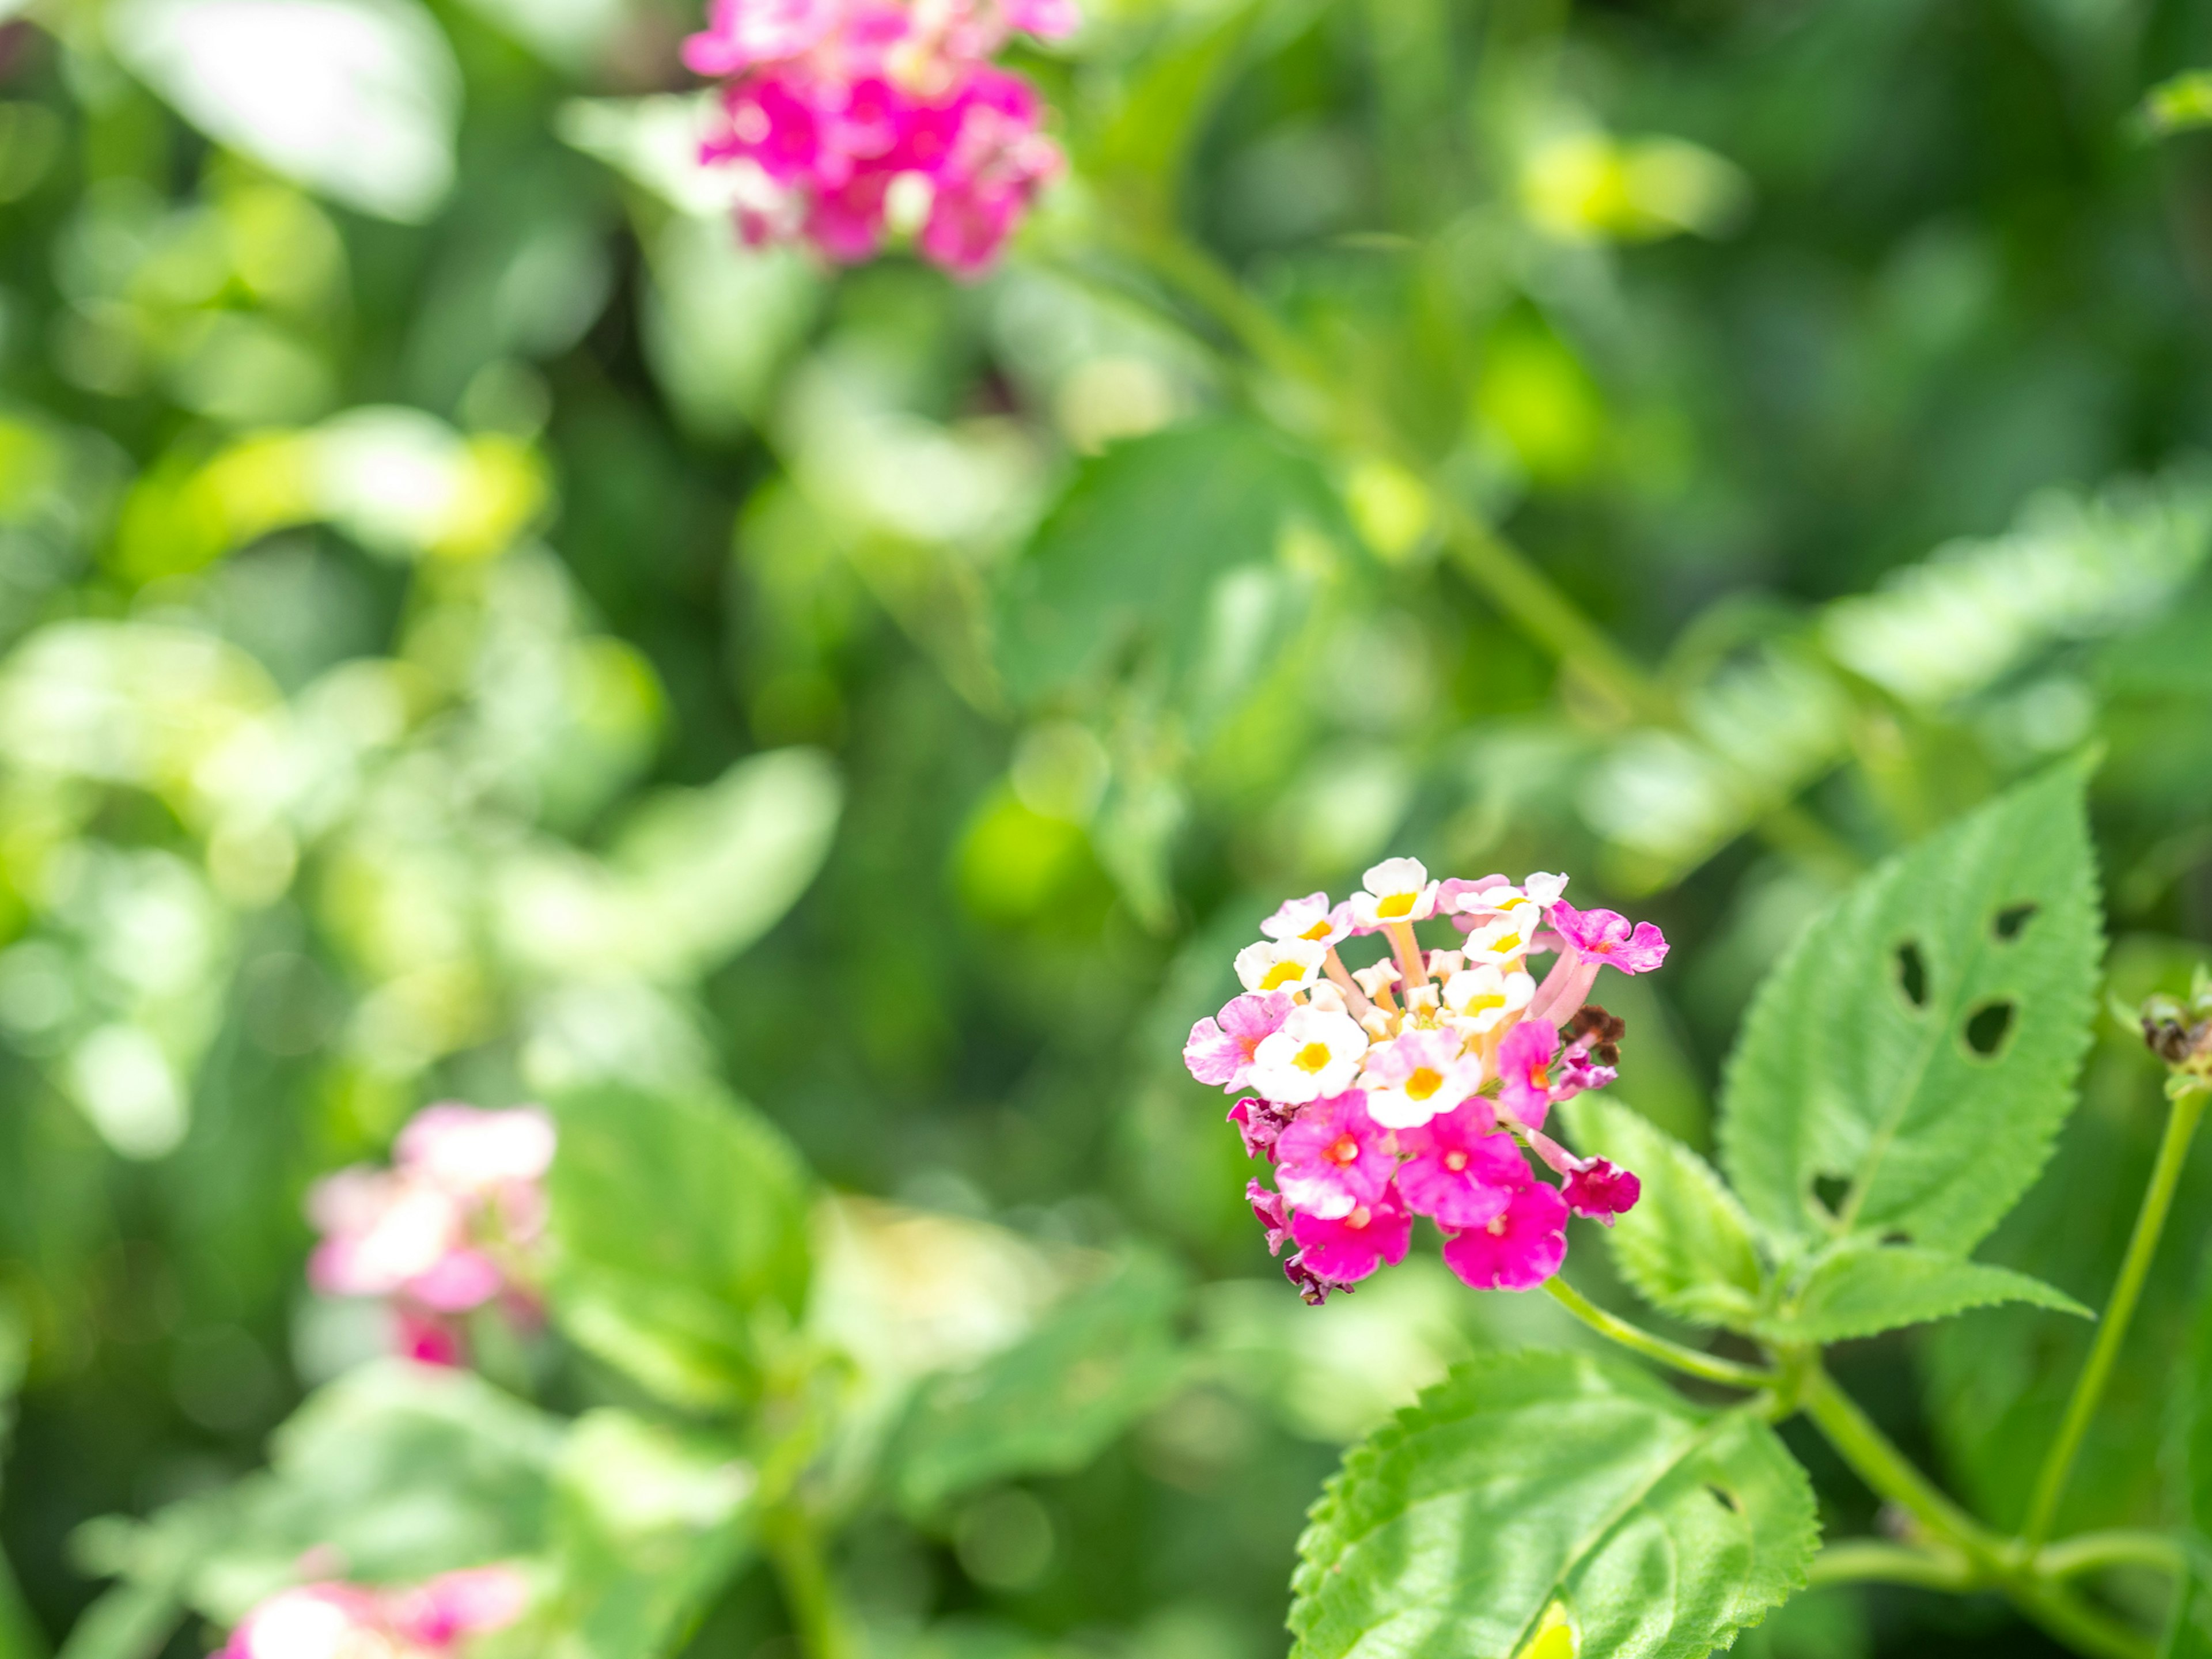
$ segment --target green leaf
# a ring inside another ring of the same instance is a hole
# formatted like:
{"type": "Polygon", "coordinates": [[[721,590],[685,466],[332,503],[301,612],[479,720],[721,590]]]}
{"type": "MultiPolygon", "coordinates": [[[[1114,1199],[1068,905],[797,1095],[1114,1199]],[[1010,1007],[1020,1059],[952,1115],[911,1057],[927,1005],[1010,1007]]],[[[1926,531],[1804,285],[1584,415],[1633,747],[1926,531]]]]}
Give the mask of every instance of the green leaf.
{"type": "Polygon", "coordinates": [[[1576,1651],[1597,1659],[1698,1659],[1760,1618],[1802,1583],[1818,1540],[1810,1482],[1768,1425],[1745,1409],[1705,1412],[1647,1374],[1607,1358],[1523,1350],[1486,1356],[1462,1366],[1349,1455],[1314,1512],[1294,1582],[1295,1658],[1516,1659],[1533,1636],[1562,1612],[1577,1634],[1576,1651]]]}
{"type": "Polygon", "coordinates": [[[1184,1297],[1181,1275],[1155,1255],[1135,1255],[1109,1280],[1074,1294],[1020,1342],[964,1372],[939,1375],[918,1392],[889,1454],[894,1489],[909,1514],[926,1513],[958,1492],[1016,1475],[1071,1472],[1086,1464],[1178,1382],[1186,1365],[1172,1323],[1184,1297]]]}
{"type": "Polygon", "coordinates": [[[554,1315],[571,1338],[662,1397],[690,1408],[725,1408],[747,1401],[757,1391],[763,1348],[792,1326],[804,1303],[810,1267],[806,1218],[811,1182],[797,1154],[774,1127],[748,1109],[713,1091],[668,1092],[611,1085],[569,1091],[553,1101],[561,1143],[549,1181],[554,1254],[549,1288],[554,1315]]]}
{"type": "Polygon", "coordinates": [[[2212,71],[2199,69],[2185,71],[2158,83],[2146,94],[2137,111],[2137,123],[2147,136],[2162,137],[2212,125],[2212,71]]]}
{"type": "Polygon", "coordinates": [[[1751,1215],[1778,1235],[1823,1241],[1842,1231],[1896,1234],[1936,1249],[1963,1253],[1984,1237],[2034,1180],[2073,1102],[2073,1078],[2089,1042],[2101,943],[2081,767],[2067,764],[2015,789],[1871,873],[1809,926],[1760,988],[1727,1071],[1721,1134],[1724,1165],[1751,1215]]]}
{"type": "Polygon", "coordinates": [[[538,1553],[546,1540],[550,1472],[562,1437],[558,1422],[470,1373],[382,1361],[350,1372],[313,1395],[271,1437],[270,1468],[240,1482],[168,1506],[146,1522],[106,1521],[81,1530],[75,1541],[82,1565],[122,1577],[146,1594],[104,1599],[99,1652],[126,1653],[148,1637],[158,1646],[163,1608],[173,1594],[212,1620],[229,1624],[268,1595],[299,1579],[302,1555],[312,1549],[332,1552],[349,1577],[366,1583],[410,1583],[452,1569],[538,1553]]]}
{"type": "Polygon", "coordinates": [[[2168,1622],[2158,1650],[2159,1659],[2212,1659],[2212,1547],[2199,1534],[2189,1534],[2182,1539],[2184,1570],[2177,1587],[2168,1622]]]}
{"type": "Polygon", "coordinates": [[[2016,1301],[2094,1319],[2093,1312],[2051,1285],[2024,1273],[1918,1247],[1855,1242],[1826,1252],[1814,1264],[1802,1285],[1777,1314],[1759,1322],[1759,1335],[1778,1342],[1828,1342],[1869,1335],[1887,1329],[1940,1319],[1970,1309],[2016,1301]]]}
{"type": "Polygon", "coordinates": [[[1304,614],[1313,575],[1285,554],[1285,530],[1300,519],[1315,525],[1334,524],[1336,509],[1314,466],[1257,428],[1236,421],[1186,425],[1115,445],[1089,463],[1013,567],[1000,608],[997,660],[1015,699],[1030,704],[1101,681],[1130,653],[1150,656],[1178,703],[1201,714],[1221,713],[1254,684],[1304,614]]]}
{"type": "Polygon", "coordinates": [[[649,1659],[673,1650],[677,1639],[750,1555],[755,1471],[731,1443],[714,1437],[685,1432],[616,1410],[602,1409],[580,1418],[566,1438],[555,1476],[554,1554],[562,1589],[550,1622],[559,1633],[554,1650],[559,1659],[649,1659]]]}
{"type": "Polygon", "coordinates": [[[1607,1233],[1607,1242],[1624,1279],[1651,1305],[1691,1322],[1747,1329],[1756,1314],[1762,1271],[1749,1220],[1738,1200],[1705,1160],[1632,1109],[1591,1093],[1568,1103],[1561,1109],[1576,1146],[1587,1155],[1603,1156],[1634,1171],[1643,1183],[1638,1201],[1607,1233]]]}

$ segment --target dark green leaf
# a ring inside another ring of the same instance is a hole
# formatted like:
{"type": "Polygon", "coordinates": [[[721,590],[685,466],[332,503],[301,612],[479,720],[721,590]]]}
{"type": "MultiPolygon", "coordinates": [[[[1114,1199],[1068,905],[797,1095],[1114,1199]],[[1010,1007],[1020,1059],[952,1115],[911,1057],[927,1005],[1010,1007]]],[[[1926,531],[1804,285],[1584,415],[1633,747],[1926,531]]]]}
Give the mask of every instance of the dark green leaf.
{"type": "Polygon", "coordinates": [[[664,1397],[688,1407],[723,1408],[748,1400],[757,1388],[763,1346],[790,1327],[802,1308],[808,1277],[808,1176],[796,1153],[774,1128],[744,1106],[707,1091],[680,1094],[608,1085],[571,1092],[553,1102],[562,1139],[549,1184],[556,1251],[550,1287],[554,1314],[570,1337],[664,1397]]]}
{"type": "Polygon", "coordinates": [[[1759,990],[1727,1074],[1721,1133],[1725,1167],[1750,1213],[1778,1235],[1823,1239],[1839,1232],[1896,1233],[1935,1249],[1962,1253],[1984,1237],[2033,1181],[2073,1101],[2073,1077],[2087,1045],[2102,945],[2080,767],[2069,764],[2016,789],[1875,871],[1810,925],[1759,990]]]}
{"type": "Polygon", "coordinates": [[[1780,1602],[1802,1582],[1818,1541],[1810,1483],[1768,1425],[1742,1408],[1711,1414],[1646,1374],[1605,1358],[1524,1350],[1485,1357],[1462,1367],[1348,1456],[1322,1500],[1303,1542],[1291,1620],[1297,1659],[1389,1654],[1393,1659],[1513,1659],[1548,1620],[1564,1615],[1591,1659],[1698,1659],[1780,1602]]]}
{"type": "Polygon", "coordinates": [[[1968,1309],[2008,1302],[2026,1303],[2085,1317],[2094,1317],[2089,1310],[2057,1289],[2028,1275],[1918,1247],[1856,1242],[1825,1253],[1812,1267],[1801,1288],[1776,1314],[1759,1322],[1759,1335],[1780,1342],[1828,1342],[1869,1335],[1887,1329],[1943,1318],[1968,1309]]]}
{"type": "Polygon", "coordinates": [[[999,665],[1016,700],[1031,703],[1098,680],[1131,653],[1152,658],[1182,705],[1202,712],[1228,706],[1262,673],[1277,647],[1304,616],[1313,574],[1283,556],[1283,532],[1292,520],[1332,524],[1335,508],[1313,465],[1253,425],[1225,421],[1181,427],[1116,445],[1090,463],[1016,563],[1000,604],[999,665]]]}
{"type": "Polygon", "coordinates": [[[1577,1146],[1586,1154],[1605,1157],[1636,1172],[1643,1184],[1638,1203],[1610,1230],[1607,1238],[1623,1277],[1646,1300],[1662,1310],[1696,1323],[1746,1328],[1756,1315],[1762,1273],[1749,1222],[1741,1205],[1705,1160],[1634,1110],[1595,1094],[1584,1094],[1561,1109],[1577,1146]]]}
{"type": "Polygon", "coordinates": [[[889,1455],[894,1489],[909,1512],[927,1512],[960,1492],[1015,1475],[1073,1471],[1086,1463],[1175,1386],[1185,1370],[1173,1322],[1184,1293],[1180,1274],[1158,1257],[1133,1256],[1112,1279],[1077,1293],[1050,1314],[1021,1342],[965,1372],[941,1375],[919,1391],[889,1455]]]}

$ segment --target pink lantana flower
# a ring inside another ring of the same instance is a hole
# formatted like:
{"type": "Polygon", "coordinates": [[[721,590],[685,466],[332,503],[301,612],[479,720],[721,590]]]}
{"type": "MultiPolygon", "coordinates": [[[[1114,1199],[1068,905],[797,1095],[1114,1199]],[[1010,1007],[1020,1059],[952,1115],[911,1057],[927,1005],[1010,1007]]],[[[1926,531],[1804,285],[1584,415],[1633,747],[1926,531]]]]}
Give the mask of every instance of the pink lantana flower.
{"type": "Polygon", "coordinates": [[[1558,1190],[1526,1175],[1523,1185],[1513,1192],[1505,1207],[1486,1224],[1448,1236],[1442,1253],[1447,1267],[1464,1282],[1479,1290],[1525,1291],[1538,1286],[1559,1271],[1566,1253],[1565,1227],[1570,1207],[1558,1190]]]}
{"type": "Polygon", "coordinates": [[[1550,906],[1551,927],[1568,945],[1583,956],[1634,975],[1659,968],[1667,953],[1668,945],[1659,927],[1649,922],[1633,924],[1618,913],[1605,909],[1579,911],[1560,901],[1550,906]]]}
{"type": "Polygon", "coordinates": [[[1403,1260],[1410,1240],[1412,1218],[1393,1189],[1387,1188],[1371,1201],[1363,1202],[1340,1217],[1324,1217],[1303,1208],[1292,1218],[1291,1235],[1300,1249],[1295,1261],[1301,1269],[1339,1286],[1363,1280],[1384,1262],[1395,1265],[1403,1260]]]}
{"type": "Polygon", "coordinates": [[[1248,1181],[1246,1198],[1255,1218],[1261,1224],[1271,1255],[1279,1255],[1283,1244],[1290,1237],[1290,1219],[1282,1196],[1256,1180],[1248,1181]]]}
{"type": "Polygon", "coordinates": [[[1364,890],[1340,905],[1322,891],[1285,902],[1235,963],[1248,994],[1194,1027],[1184,1054],[1194,1077],[1245,1094],[1229,1112],[1249,1157],[1274,1164],[1274,1182],[1249,1182],[1246,1196],[1273,1251],[1297,1243],[1284,1270],[1305,1299],[1316,1304],[1403,1255],[1412,1215],[1430,1215],[1447,1233],[1446,1261],[1463,1279],[1486,1288],[1528,1288],[1559,1268],[1571,1212],[1608,1222],[1638,1202],[1638,1178],[1603,1159],[1579,1158],[1542,1132],[1553,1104],[1613,1082],[1623,1022],[1583,998],[1607,960],[1642,972],[1665,950],[1656,930],[1563,904],[1564,874],[1432,880],[1419,860],[1390,858],[1368,869],[1364,890]],[[1388,951],[1354,967],[1336,951],[1346,938],[1379,933],[1388,951]],[[1433,918],[1449,919],[1467,938],[1460,948],[1438,948],[1418,931],[1433,918]],[[1541,951],[1558,958],[1540,986],[1523,964],[1541,951]],[[1564,1185],[1544,1183],[1526,1153],[1549,1168],[1564,1185]]]}
{"type": "Polygon", "coordinates": [[[1327,1218],[1343,1217],[1360,1206],[1377,1203],[1389,1186],[1396,1165],[1387,1129],[1370,1116],[1362,1091],[1352,1090],[1312,1103],[1282,1131],[1276,1142],[1277,1183],[1283,1194],[1301,1212],[1327,1218]]]}
{"type": "Polygon", "coordinates": [[[1639,1176],[1603,1158],[1579,1160],[1579,1167],[1567,1176],[1564,1194],[1565,1201],[1574,1213],[1612,1225],[1618,1216],[1632,1208],[1640,1198],[1641,1184],[1639,1176]]]}
{"type": "Polygon", "coordinates": [[[258,1604],[234,1627],[218,1659],[448,1659],[468,1638],[514,1625],[531,1601],[528,1580],[514,1567],[495,1565],[445,1574],[415,1587],[380,1591],[337,1582],[312,1583],[281,1591],[258,1604]]]}
{"type": "Polygon", "coordinates": [[[1219,1011],[1218,1018],[1203,1019],[1194,1024],[1183,1054],[1186,1065],[1194,1079],[1232,1092],[1249,1086],[1249,1069],[1258,1044],[1280,1027],[1295,1006],[1290,995],[1276,992],[1247,994],[1232,1000],[1219,1011]]]}
{"type": "Polygon", "coordinates": [[[1301,1105],[1349,1088],[1369,1045],[1368,1035],[1346,1012],[1308,1005],[1294,1008],[1277,1030],[1262,1039],[1255,1048],[1249,1085],[1267,1099],[1284,1105],[1301,1105]]]}
{"type": "Polygon", "coordinates": [[[1450,1111],[1481,1087],[1485,1076],[1480,1057],[1464,1052],[1458,1032],[1417,1030],[1369,1048],[1359,1075],[1370,1115],[1384,1127],[1404,1129],[1425,1123],[1439,1113],[1450,1111]]]}
{"type": "Polygon", "coordinates": [[[702,161],[734,173],[739,228],[751,242],[802,235],[830,258],[848,262],[873,256],[891,230],[894,194],[916,204],[908,228],[921,255],[964,276],[986,270],[1040,190],[1065,169],[1060,149],[1040,131],[1042,107],[1030,83],[988,61],[1016,32],[1051,39],[1070,33],[1078,21],[1071,0],[712,0],[708,28],[684,43],[684,61],[696,73],[721,81],[721,120],[702,145],[702,161]]]}
{"type": "Polygon", "coordinates": [[[1504,1115],[1527,1130],[1541,1129],[1553,1099],[1549,1074],[1551,1065],[1559,1048],[1559,1032],[1548,1024],[1525,1022],[1514,1027],[1499,1047],[1498,1060],[1500,1080],[1498,1107],[1504,1115]]]}
{"type": "Polygon", "coordinates": [[[457,1103],[441,1103],[419,1112],[398,1138],[392,1169],[343,1169],[316,1183],[307,1194],[307,1217],[323,1237],[308,1261],[308,1282],[322,1295],[383,1297],[392,1309],[397,1350],[429,1364],[459,1364],[466,1352],[459,1317],[497,1300],[526,1320],[536,1314],[536,1261],[544,1221],[544,1176],[551,1164],[556,1138],[550,1118],[535,1106],[488,1112],[457,1103]]]}
{"type": "Polygon", "coordinates": [[[1511,1135],[1495,1132],[1494,1117],[1486,1103],[1477,1098],[1400,1137],[1401,1148],[1412,1154],[1397,1174],[1397,1187],[1407,1206],[1415,1213],[1429,1216],[1449,1231],[1486,1226],[1506,1209],[1513,1194],[1531,1179],[1524,1156],[1511,1135]]]}

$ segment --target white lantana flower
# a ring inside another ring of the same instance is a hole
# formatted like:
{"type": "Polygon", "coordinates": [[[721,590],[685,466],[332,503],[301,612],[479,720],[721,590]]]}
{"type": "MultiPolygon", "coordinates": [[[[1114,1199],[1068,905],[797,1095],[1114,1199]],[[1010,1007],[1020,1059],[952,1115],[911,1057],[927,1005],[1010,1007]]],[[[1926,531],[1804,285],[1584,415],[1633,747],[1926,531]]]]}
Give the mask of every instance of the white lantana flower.
{"type": "Polygon", "coordinates": [[[1245,947],[1235,958],[1236,973],[1247,990],[1255,993],[1280,990],[1297,991],[1313,983],[1322,969],[1327,953],[1325,946],[1301,939],[1261,941],[1245,947]]]}
{"type": "Polygon", "coordinates": [[[1364,890],[1352,895],[1349,902],[1358,926],[1370,932],[1389,923],[1419,921],[1434,914],[1438,884],[1430,881],[1425,866],[1413,858],[1393,858],[1375,865],[1364,873],[1364,890]]]}
{"type": "Polygon", "coordinates": [[[1443,1002],[1456,1023],[1473,1034],[1487,1033],[1515,1017],[1529,1005],[1536,988],[1530,975],[1516,969],[1509,972],[1492,963],[1486,963],[1455,974],[1443,983],[1443,1002]]]}
{"type": "Polygon", "coordinates": [[[1292,1011],[1282,1026],[1256,1046],[1250,1072],[1250,1085],[1258,1095],[1279,1104],[1300,1105],[1348,1089],[1370,1045],[1367,1035],[1347,1014],[1303,1006],[1292,1011]]]}
{"type": "Polygon", "coordinates": [[[1530,950],[1534,934],[1543,918],[1524,909],[1521,913],[1499,915],[1477,926],[1468,936],[1462,952],[1469,964],[1491,964],[1504,968],[1517,967],[1530,950]]]}

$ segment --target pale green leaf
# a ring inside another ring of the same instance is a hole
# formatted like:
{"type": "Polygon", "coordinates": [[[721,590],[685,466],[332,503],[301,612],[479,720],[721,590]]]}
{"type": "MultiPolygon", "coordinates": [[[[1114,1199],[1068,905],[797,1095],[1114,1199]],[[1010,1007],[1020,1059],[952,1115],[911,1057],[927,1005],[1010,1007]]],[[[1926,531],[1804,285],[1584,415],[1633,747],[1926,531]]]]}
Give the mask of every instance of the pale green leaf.
{"type": "Polygon", "coordinates": [[[1607,1242],[1624,1279],[1654,1307],[1694,1323],[1747,1328],[1756,1314],[1762,1273],[1750,1222],[1741,1205],[1706,1161],[1632,1109],[1595,1094],[1584,1094],[1561,1109],[1575,1145],[1583,1154],[1604,1157],[1635,1172],[1642,1183],[1638,1202],[1608,1231],[1607,1242]]]}
{"type": "Polygon", "coordinates": [[[749,1109],[707,1090],[680,1093],[609,1085],[573,1091],[553,1100],[561,1142],[549,1183],[555,1253],[550,1289],[554,1316],[571,1338],[665,1398],[685,1407],[723,1409],[750,1400],[757,1384],[763,1346],[792,1327],[804,1304],[809,1267],[806,1212],[811,1182],[797,1155],[776,1130],[749,1109]]]}
{"type": "Polygon", "coordinates": [[[919,1391],[889,1453],[894,1487],[909,1512],[927,1512],[959,1492],[1016,1475],[1071,1472],[1088,1462],[1176,1385],[1186,1368],[1173,1323],[1184,1296],[1181,1274],[1159,1257],[1132,1257],[1112,1279],[1073,1295],[1020,1342],[964,1372],[940,1376],[919,1391]]]}
{"type": "Polygon", "coordinates": [[[2068,764],[2021,787],[1877,869],[1809,926],[1759,989],[1727,1073],[1721,1132],[1724,1165],[1750,1214],[1779,1236],[1822,1240],[1846,1231],[1900,1236],[1935,1249],[1963,1253],[1984,1237],[2034,1180],[2073,1102],[2073,1079],[2088,1042],[2102,945],[2080,767],[2068,764]]]}
{"type": "Polygon", "coordinates": [[[732,1444],[714,1436],[678,1430],[616,1410],[601,1408],[579,1419],[566,1438],[556,1472],[553,1550],[560,1588],[558,1605],[549,1612],[559,1659],[649,1659],[673,1650],[678,1637],[750,1556],[755,1471],[732,1444]]]}
{"type": "Polygon", "coordinates": [[[2023,1303],[2085,1317],[2094,1317],[2090,1310],[2054,1287],[2029,1275],[1918,1247],[1856,1242],[1826,1253],[1813,1265],[1801,1288],[1757,1328],[1761,1336],[1778,1342],[1829,1342],[1869,1335],[1887,1329],[1944,1318],[1969,1309],[2010,1302],[2023,1303]]]}
{"type": "Polygon", "coordinates": [[[1801,1584],[1818,1543],[1814,1500],[1808,1479],[1767,1425],[1741,1407],[1716,1414],[1696,1407],[1649,1375],[1609,1358],[1524,1350],[1483,1357],[1461,1368],[1346,1458],[1303,1538],[1291,1620],[1297,1659],[1514,1659],[1556,1607],[1571,1621],[1580,1654],[1607,1659],[1698,1659],[1761,1617],[1801,1584]]]}
{"type": "Polygon", "coordinates": [[[2151,88],[2142,99],[2136,115],[2140,125],[2149,136],[2163,137],[2212,125],[2212,70],[2195,69],[2175,75],[2151,88]]]}
{"type": "Polygon", "coordinates": [[[72,1540],[81,1567],[125,1579],[132,1594],[119,1591],[101,1601],[86,1651],[119,1656],[157,1648],[176,1598],[219,1623],[232,1623],[263,1598],[298,1580],[302,1556],[313,1548],[334,1552],[351,1577],[366,1583],[410,1583],[449,1570],[539,1552],[546,1539],[550,1474],[562,1437],[559,1422],[467,1371],[439,1370],[393,1361],[365,1365],[317,1392],[271,1437],[270,1467],[236,1483],[170,1505],[143,1523],[112,1518],[81,1529],[72,1540]]]}
{"type": "Polygon", "coordinates": [[[453,143],[460,113],[461,77],[451,49],[429,12],[414,0],[129,0],[106,13],[109,42],[122,61],[207,136],[338,202],[385,217],[414,223],[428,217],[449,191],[454,171],[453,143]]]}

